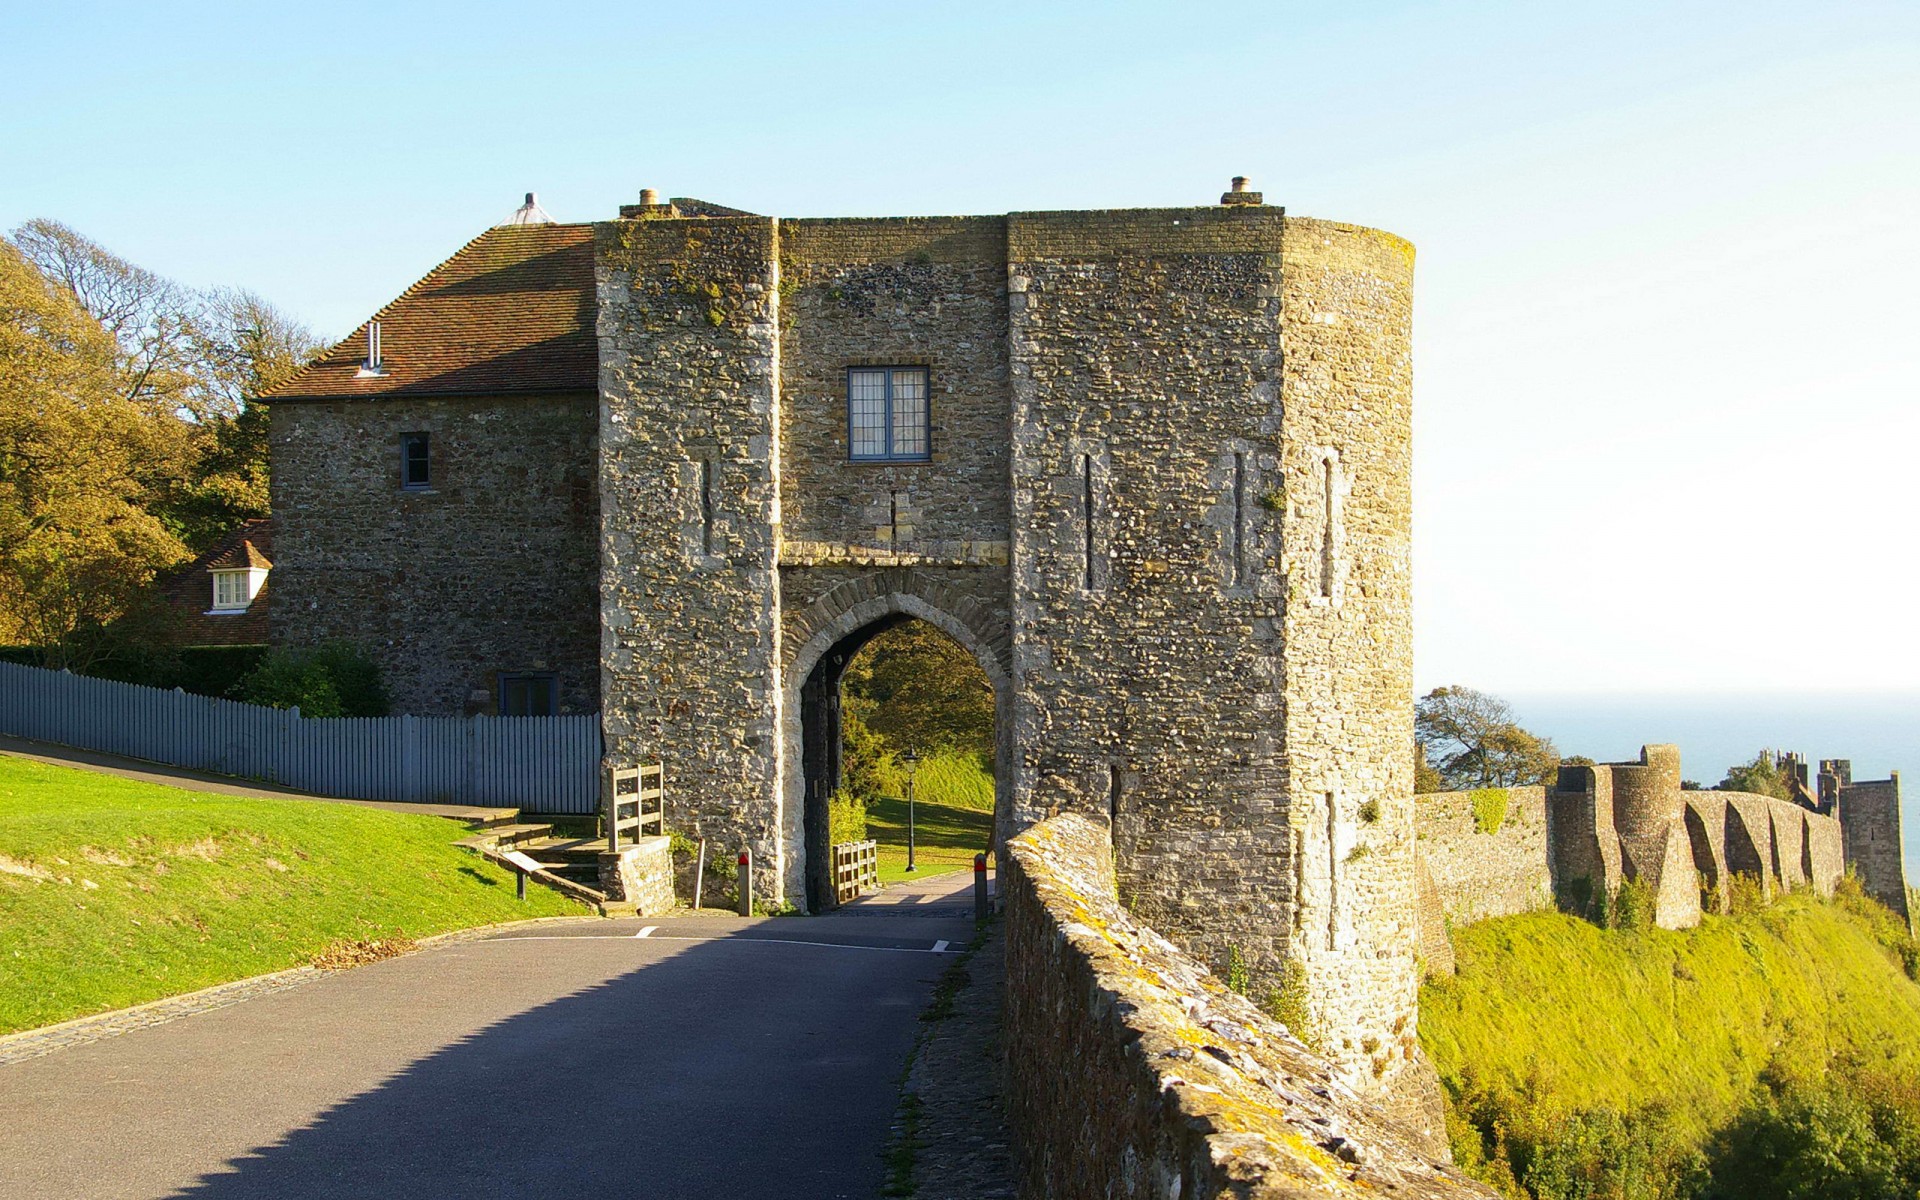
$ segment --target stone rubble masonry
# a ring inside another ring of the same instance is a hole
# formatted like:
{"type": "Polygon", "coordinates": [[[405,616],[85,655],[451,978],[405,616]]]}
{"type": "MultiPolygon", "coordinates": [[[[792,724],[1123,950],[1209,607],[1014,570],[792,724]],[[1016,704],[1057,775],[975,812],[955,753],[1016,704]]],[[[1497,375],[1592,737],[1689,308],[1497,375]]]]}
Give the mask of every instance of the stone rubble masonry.
{"type": "Polygon", "coordinates": [[[1456,925],[1554,907],[1554,894],[1550,869],[1545,788],[1534,786],[1505,788],[1505,817],[1494,833],[1483,832],[1476,818],[1471,792],[1421,794],[1415,800],[1417,850],[1430,873],[1446,920],[1456,925]]]}
{"type": "Polygon", "coordinates": [[[1639,880],[1654,889],[1655,925],[1672,930],[1699,924],[1704,890],[1725,912],[1732,874],[1752,875],[1769,896],[1779,889],[1810,885],[1823,896],[1831,895],[1846,865],[1843,821],[1792,801],[1745,793],[1681,789],[1679,752],[1672,745],[1644,746],[1640,762],[1561,767],[1555,790],[1548,796],[1550,868],[1559,903],[1571,909],[1617,891],[1624,880],[1639,880]]]}
{"type": "Polygon", "coordinates": [[[272,510],[277,514],[271,610],[271,644],[292,649],[345,641],[364,650],[381,665],[395,712],[430,716],[493,713],[501,672],[553,672],[561,712],[595,712],[600,706],[597,600],[596,399],[585,395],[455,398],[392,397],[371,401],[305,401],[274,404],[271,434],[272,510]],[[420,492],[401,488],[400,435],[429,433],[432,487],[420,492]]]}
{"type": "Polygon", "coordinates": [[[1490,1197],[1495,1193],[1444,1165],[1444,1142],[1394,1122],[1343,1084],[1330,1064],[1117,903],[1108,827],[1098,818],[1070,812],[1035,825],[1012,842],[1006,873],[1006,1005],[1008,1104],[1021,1196],[1054,1200],[1166,1197],[1490,1197]]]}
{"type": "Polygon", "coordinates": [[[754,850],[756,891],[774,900],[805,896],[802,684],[830,647],[886,619],[926,618],[972,650],[997,687],[1001,836],[1062,810],[1110,821],[1123,893],[1140,914],[1219,971],[1237,955],[1267,993],[1304,965],[1309,1008],[1348,1084],[1376,1095],[1405,1096],[1427,1120],[1438,1089],[1418,1052],[1412,810],[1409,536],[1410,247],[1392,236],[1240,203],[1231,207],[945,218],[806,221],[651,212],[598,227],[603,705],[610,754],[663,753],[674,780],[676,831],[754,850]],[[846,371],[858,365],[921,366],[929,371],[933,462],[872,464],[847,461],[846,371]]]}
{"type": "Polygon", "coordinates": [[[1412,856],[1409,514],[1411,248],[1386,234],[1247,208],[1012,215],[1007,226],[1012,344],[1016,826],[1061,811],[1093,812],[1111,820],[1121,894],[1134,912],[1220,972],[1237,956],[1263,995],[1280,987],[1288,961],[1303,964],[1312,1018],[1348,1083],[1376,1094],[1437,1095],[1416,1044],[1415,894],[1412,856]]]}
{"type": "Polygon", "coordinates": [[[1868,894],[1881,901],[1912,928],[1913,918],[1909,904],[1902,839],[1900,779],[1896,771],[1885,781],[1852,781],[1849,760],[1822,762],[1822,791],[1826,793],[1829,768],[1837,768],[1834,809],[1844,830],[1844,855],[1846,867],[1855,872],[1868,894]]]}
{"type": "Polygon", "coordinates": [[[713,218],[611,222],[597,227],[596,274],[601,371],[600,450],[603,730],[608,754],[620,761],[659,757],[669,764],[673,828],[710,841],[723,852],[752,851],[756,894],[779,898],[786,850],[780,815],[781,715],[778,552],[780,521],[780,401],[778,228],[770,217],[713,218]]]}
{"type": "Polygon", "coordinates": [[[611,900],[633,904],[636,916],[658,915],[672,910],[675,904],[674,869],[670,838],[662,836],[640,838],[636,843],[617,852],[603,852],[598,861],[599,889],[611,900]]]}

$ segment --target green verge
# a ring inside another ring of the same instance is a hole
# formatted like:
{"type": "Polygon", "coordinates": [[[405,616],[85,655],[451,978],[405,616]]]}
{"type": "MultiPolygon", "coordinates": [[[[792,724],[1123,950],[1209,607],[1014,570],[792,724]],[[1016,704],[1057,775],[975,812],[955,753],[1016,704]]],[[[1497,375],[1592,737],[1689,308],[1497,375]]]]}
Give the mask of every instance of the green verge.
{"type": "Polygon", "coordinates": [[[190,791],[0,756],[0,1033],[17,1031],[299,965],[333,943],[395,936],[415,937],[524,917],[583,914],[584,908],[536,885],[517,902],[511,874],[454,845],[468,830],[446,819],[315,801],[243,798],[190,791]]]}
{"type": "Polygon", "coordinates": [[[1907,1077],[1920,1070],[1920,989],[1903,969],[1900,950],[1911,945],[1885,911],[1847,886],[1835,902],[1799,892],[1757,912],[1707,919],[1694,931],[1607,930],[1563,914],[1544,912],[1480,922],[1452,930],[1459,974],[1422,985],[1419,1033],[1449,1095],[1449,1135],[1462,1166],[1518,1195],[1517,1179],[1539,1178],[1528,1161],[1554,1157],[1565,1130],[1609,1112],[1658,1130],[1652,1156],[1672,1160],[1700,1153],[1782,1073],[1818,1079],[1832,1069],[1852,1076],[1907,1077]]]}
{"type": "Polygon", "coordinates": [[[907,846],[907,804],[903,799],[881,798],[868,806],[867,833],[878,842],[879,873],[882,884],[971,868],[975,854],[987,850],[992,834],[992,810],[983,810],[917,800],[915,805],[916,859],[919,870],[913,875],[906,874],[907,846]]]}

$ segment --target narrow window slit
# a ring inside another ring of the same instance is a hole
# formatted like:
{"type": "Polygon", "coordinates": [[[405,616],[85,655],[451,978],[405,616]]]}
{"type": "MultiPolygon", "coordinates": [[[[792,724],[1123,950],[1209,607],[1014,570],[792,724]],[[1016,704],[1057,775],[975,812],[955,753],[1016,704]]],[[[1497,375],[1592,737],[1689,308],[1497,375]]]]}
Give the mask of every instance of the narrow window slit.
{"type": "Polygon", "coordinates": [[[1081,457],[1081,468],[1083,479],[1083,546],[1084,556],[1083,587],[1090,592],[1095,586],[1094,488],[1092,455],[1084,453],[1081,457]]]}
{"type": "Polygon", "coordinates": [[[1233,524],[1231,534],[1232,572],[1234,587],[1244,586],[1246,573],[1244,537],[1245,521],[1245,453],[1236,451],[1234,455],[1233,497],[1233,524]]]}
{"type": "Polygon", "coordinates": [[[714,552],[714,497],[713,490],[714,462],[709,459],[703,459],[700,464],[700,497],[702,521],[702,549],[704,554],[711,556],[714,552]]]}
{"type": "Polygon", "coordinates": [[[899,491],[889,491],[890,505],[889,547],[897,553],[899,549],[899,491]]]}
{"type": "Polygon", "coordinates": [[[1321,585],[1320,593],[1323,598],[1333,598],[1336,565],[1335,558],[1336,506],[1337,501],[1334,457],[1323,458],[1323,512],[1324,516],[1323,533],[1321,585]]]}
{"type": "Polygon", "coordinates": [[[1327,828],[1328,877],[1329,887],[1327,913],[1327,949],[1332,950],[1337,948],[1338,874],[1339,861],[1337,851],[1335,797],[1333,792],[1326,792],[1324,796],[1326,808],[1327,828]]]}
{"type": "Polygon", "coordinates": [[[1121,769],[1118,763],[1108,763],[1109,782],[1108,797],[1110,824],[1110,829],[1116,829],[1122,793],[1122,780],[1121,769]]]}

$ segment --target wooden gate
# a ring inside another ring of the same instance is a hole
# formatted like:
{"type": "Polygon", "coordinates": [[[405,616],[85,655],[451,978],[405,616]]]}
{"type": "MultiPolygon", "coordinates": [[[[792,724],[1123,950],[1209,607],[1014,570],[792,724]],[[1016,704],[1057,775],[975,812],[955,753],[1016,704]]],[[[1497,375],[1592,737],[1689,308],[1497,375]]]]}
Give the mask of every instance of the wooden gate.
{"type": "Polygon", "coordinates": [[[878,887],[877,842],[872,840],[838,843],[831,847],[836,900],[844,903],[878,887]]]}
{"type": "Polygon", "coordinates": [[[604,782],[604,816],[607,832],[609,852],[619,853],[623,842],[630,847],[639,837],[664,835],[664,764],[627,767],[606,766],[604,782]]]}

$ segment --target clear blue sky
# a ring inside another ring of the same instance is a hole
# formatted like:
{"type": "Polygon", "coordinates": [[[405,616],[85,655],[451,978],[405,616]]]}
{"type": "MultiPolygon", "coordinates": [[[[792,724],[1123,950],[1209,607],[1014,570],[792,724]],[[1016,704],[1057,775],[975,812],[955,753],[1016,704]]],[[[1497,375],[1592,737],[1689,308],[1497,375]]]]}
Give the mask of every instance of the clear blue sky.
{"type": "Polygon", "coordinates": [[[1912,466],[1920,436],[1920,3],[1499,4],[1298,4],[346,5],[40,5],[10,15],[0,49],[0,228],[49,215],[183,282],[248,286],[328,334],[339,336],[533,189],[560,220],[603,219],[643,186],[782,215],[858,215],[1209,203],[1239,173],[1293,212],[1380,225],[1418,244],[1418,574],[1420,680],[1529,691],[1920,687],[1919,575],[1912,466]]]}

